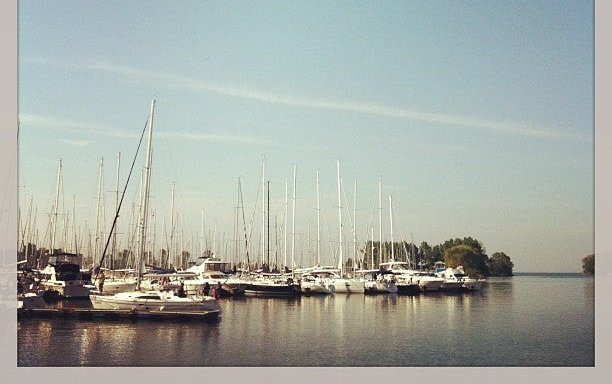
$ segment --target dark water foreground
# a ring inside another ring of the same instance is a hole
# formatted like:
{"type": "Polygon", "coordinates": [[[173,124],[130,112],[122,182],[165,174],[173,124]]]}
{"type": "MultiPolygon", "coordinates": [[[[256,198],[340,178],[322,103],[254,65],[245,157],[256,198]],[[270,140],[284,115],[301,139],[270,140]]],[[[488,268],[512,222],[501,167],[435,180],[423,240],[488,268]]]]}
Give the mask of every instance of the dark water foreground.
{"type": "MultiPolygon", "coordinates": [[[[593,367],[595,362],[594,315],[594,278],[577,275],[526,274],[508,278],[491,279],[483,292],[467,294],[429,294],[412,297],[391,295],[367,296],[359,294],[289,299],[244,298],[222,300],[222,317],[213,323],[112,320],[44,319],[28,318],[19,320],[17,326],[17,363],[19,367],[34,366],[272,366],[304,367],[311,366],[419,366],[423,367],[450,366],[476,367],[531,366],[558,367],[572,366],[593,367]]],[[[86,306],[87,302],[72,302],[65,305],[86,306]]]]}

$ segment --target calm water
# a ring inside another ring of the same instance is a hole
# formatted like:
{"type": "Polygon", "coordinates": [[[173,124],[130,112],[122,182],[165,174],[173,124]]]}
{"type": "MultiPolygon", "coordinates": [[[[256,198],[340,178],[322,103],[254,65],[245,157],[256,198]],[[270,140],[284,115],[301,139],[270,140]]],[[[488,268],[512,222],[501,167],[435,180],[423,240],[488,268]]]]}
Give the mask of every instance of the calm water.
{"type": "Polygon", "coordinates": [[[215,323],[106,320],[25,319],[18,321],[18,366],[408,366],[594,366],[594,278],[570,274],[530,274],[490,280],[483,292],[462,295],[430,294],[413,297],[391,295],[367,296],[359,294],[289,299],[242,298],[222,300],[222,317],[215,323]]]}

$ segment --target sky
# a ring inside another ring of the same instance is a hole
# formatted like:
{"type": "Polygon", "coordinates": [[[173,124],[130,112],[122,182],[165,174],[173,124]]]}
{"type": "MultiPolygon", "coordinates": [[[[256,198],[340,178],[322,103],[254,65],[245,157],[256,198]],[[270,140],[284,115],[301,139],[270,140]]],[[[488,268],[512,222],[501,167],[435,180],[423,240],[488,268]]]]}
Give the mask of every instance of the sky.
{"type": "MultiPolygon", "coordinates": [[[[199,249],[203,211],[205,238],[221,257],[230,257],[235,231],[238,182],[240,178],[246,227],[252,227],[253,252],[258,252],[262,221],[262,166],[270,183],[270,222],[273,242],[282,244],[284,229],[292,233],[293,173],[295,167],[295,243],[303,263],[312,255],[317,235],[317,212],[321,212],[321,240],[324,264],[338,255],[339,233],[337,167],[340,163],[344,258],[353,254],[353,216],[358,244],[379,235],[381,212],[383,238],[435,245],[451,238],[472,236],[482,242],[488,254],[506,252],[518,272],[581,272],[581,258],[593,252],[594,189],[593,2],[505,1],[266,2],[136,1],[20,1],[18,16],[19,188],[20,228],[38,227],[37,242],[48,247],[48,222],[55,198],[58,161],[62,159],[62,216],[83,243],[100,227],[110,230],[115,203],[117,155],[121,151],[120,184],[123,189],[152,100],[156,100],[150,201],[159,244],[167,241],[171,221],[173,184],[177,240],[182,233],[183,248],[199,249]],[[97,214],[101,158],[103,162],[104,221],[97,214]],[[320,211],[317,210],[317,170],[320,178],[320,211]],[[378,205],[379,179],[382,185],[382,213],[378,205]]],[[[138,199],[138,186],[144,158],[140,153],[118,224],[121,244],[129,242],[130,220],[138,199]]]]}

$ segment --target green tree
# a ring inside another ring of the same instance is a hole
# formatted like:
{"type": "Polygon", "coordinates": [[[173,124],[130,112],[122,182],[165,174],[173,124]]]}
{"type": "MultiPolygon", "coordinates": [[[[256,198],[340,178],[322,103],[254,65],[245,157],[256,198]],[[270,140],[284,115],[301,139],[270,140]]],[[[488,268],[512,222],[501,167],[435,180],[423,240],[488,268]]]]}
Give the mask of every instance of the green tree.
{"type": "Polygon", "coordinates": [[[513,264],[509,256],[502,252],[496,252],[492,254],[489,260],[489,264],[490,272],[492,276],[513,276],[513,264]]]}
{"type": "Polygon", "coordinates": [[[595,265],[594,254],[592,254],[587,256],[582,259],[582,265],[583,273],[589,275],[593,275],[595,272],[595,265]]]}
{"type": "Polygon", "coordinates": [[[489,276],[490,274],[488,263],[488,258],[483,254],[479,254],[469,245],[460,244],[448,248],[444,253],[444,261],[447,267],[455,268],[460,265],[463,267],[467,275],[474,277],[489,276]]]}

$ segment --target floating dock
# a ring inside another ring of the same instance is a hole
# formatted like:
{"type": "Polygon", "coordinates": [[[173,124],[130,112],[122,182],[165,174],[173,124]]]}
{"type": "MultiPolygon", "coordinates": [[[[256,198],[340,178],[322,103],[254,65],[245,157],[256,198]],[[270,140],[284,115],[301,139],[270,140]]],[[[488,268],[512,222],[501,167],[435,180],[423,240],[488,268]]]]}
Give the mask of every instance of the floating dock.
{"type": "Polygon", "coordinates": [[[17,311],[18,318],[26,317],[47,318],[53,318],[57,317],[64,318],[91,319],[128,319],[132,320],[141,319],[159,320],[163,319],[186,320],[214,321],[218,319],[220,312],[219,310],[186,312],[182,311],[159,311],[137,310],[94,309],[90,308],[22,308],[17,311]]]}

